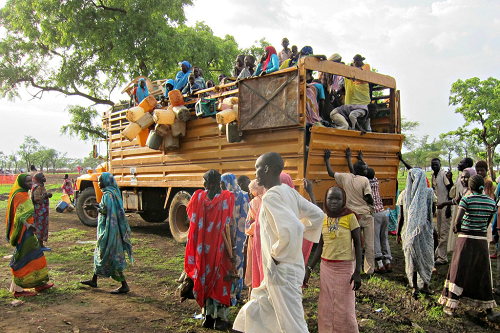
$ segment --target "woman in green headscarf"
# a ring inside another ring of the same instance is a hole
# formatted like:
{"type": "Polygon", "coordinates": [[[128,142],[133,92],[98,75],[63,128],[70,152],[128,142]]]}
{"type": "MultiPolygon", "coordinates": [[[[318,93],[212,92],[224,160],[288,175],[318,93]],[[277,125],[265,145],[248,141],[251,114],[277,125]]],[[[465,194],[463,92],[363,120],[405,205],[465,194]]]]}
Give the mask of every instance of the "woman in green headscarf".
{"type": "Polygon", "coordinates": [[[94,274],[91,280],[81,281],[81,283],[97,289],[97,276],[111,277],[123,285],[119,288],[111,291],[112,294],[129,293],[129,287],[125,279],[123,272],[127,265],[125,252],[133,264],[131,238],[131,231],[126,218],[120,191],[116,182],[112,174],[105,171],[99,178],[99,187],[103,190],[103,195],[99,207],[99,211],[97,231],[97,243],[94,254],[94,274]]]}
{"type": "Polygon", "coordinates": [[[30,197],[29,192],[32,186],[32,179],[30,175],[26,174],[20,174],[17,178],[11,190],[8,202],[6,222],[6,237],[9,244],[16,247],[10,265],[13,275],[13,280],[11,286],[11,291],[14,292],[14,297],[25,297],[34,296],[38,293],[23,290],[25,288],[35,288],[36,291],[40,291],[51,288],[54,285],[47,283],[49,279],[46,260],[37,238],[34,234],[36,230],[33,224],[34,207],[30,197]]]}

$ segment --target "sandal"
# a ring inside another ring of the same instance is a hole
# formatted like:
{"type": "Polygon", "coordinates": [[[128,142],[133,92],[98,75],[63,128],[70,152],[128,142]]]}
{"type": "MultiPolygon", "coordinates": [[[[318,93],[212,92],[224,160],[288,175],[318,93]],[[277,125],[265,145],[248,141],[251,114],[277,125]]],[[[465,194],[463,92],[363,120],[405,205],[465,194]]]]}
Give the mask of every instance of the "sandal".
{"type": "Polygon", "coordinates": [[[39,292],[44,290],[52,288],[54,285],[53,283],[49,283],[38,287],[35,287],[35,291],[39,292]]]}
{"type": "Polygon", "coordinates": [[[30,297],[37,296],[37,293],[35,292],[27,291],[24,291],[20,292],[14,292],[13,297],[17,298],[20,297],[30,297]]]}

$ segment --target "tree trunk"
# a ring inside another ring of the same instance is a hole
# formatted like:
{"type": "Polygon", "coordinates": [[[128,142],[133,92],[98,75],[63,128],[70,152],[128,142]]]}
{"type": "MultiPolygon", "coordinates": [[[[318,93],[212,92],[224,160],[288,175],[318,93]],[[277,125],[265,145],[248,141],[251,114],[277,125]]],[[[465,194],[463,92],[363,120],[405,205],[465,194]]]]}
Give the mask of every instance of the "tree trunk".
{"type": "Polygon", "coordinates": [[[490,170],[490,175],[493,181],[495,181],[496,177],[493,161],[494,157],[494,152],[496,148],[496,146],[490,145],[486,145],[486,156],[489,172],[490,170]]]}

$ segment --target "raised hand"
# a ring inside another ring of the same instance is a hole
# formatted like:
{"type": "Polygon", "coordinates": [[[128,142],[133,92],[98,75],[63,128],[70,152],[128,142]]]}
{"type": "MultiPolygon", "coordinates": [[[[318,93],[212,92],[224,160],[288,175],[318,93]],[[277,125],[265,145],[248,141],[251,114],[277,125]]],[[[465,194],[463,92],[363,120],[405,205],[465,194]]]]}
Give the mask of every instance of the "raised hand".
{"type": "Polygon", "coordinates": [[[325,149],[324,154],[324,160],[327,161],[330,159],[331,155],[331,153],[329,149],[325,149]]]}
{"type": "Polygon", "coordinates": [[[352,157],[352,152],[350,148],[348,146],[345,151],[347,157],[350,157],[348,158],[352,157]]]}

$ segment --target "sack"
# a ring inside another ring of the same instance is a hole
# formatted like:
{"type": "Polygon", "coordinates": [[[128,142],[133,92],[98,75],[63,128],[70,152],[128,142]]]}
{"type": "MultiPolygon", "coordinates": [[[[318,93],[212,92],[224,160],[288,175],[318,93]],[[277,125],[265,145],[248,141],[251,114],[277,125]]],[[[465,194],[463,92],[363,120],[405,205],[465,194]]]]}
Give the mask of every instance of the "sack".
{"type": "Polygon", "coordinates": [[[59,201],[57,205],[56,206],[56,211],[60,213],[63,213],[66,209],[68,207],[68,203],[64,201],[59,201]]]}

